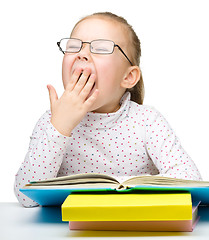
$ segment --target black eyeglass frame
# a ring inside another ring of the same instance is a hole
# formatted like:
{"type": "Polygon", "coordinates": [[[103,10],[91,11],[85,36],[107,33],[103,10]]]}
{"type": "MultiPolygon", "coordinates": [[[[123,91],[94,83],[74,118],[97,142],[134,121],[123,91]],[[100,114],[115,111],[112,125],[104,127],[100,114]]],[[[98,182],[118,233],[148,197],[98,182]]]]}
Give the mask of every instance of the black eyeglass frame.
{"type": "MultiPolygon", "coordinates": [[[[90,42],[86,42],[86,41],[83,42],[82,40],[75,38],[63,38],[58,42],[57,43],[57,44],[59,48],[59,49],[63,54],[67,53],[71,53],[66,51],[65,50],[64,52],[60,46],[61,41],[65,39],[75,39],[81,41],[81,46],[79,51],[75,52],[72,53],[77,53],[81,51],[82,48],[84,43],[86,43],[90,44],[91,47],[91,45],[91,43],[95,41],[101,41],[99,40],[105,41],[109,41],[113,43],[114,44],[113,47],[113,51],[110,53],[94,53],[93,51],[93,54],[99,54],[103,55],[108,54],[112,54],[114,52],[114,48],[117,47],[118,47],[118,48],[126,58],[129,62],[132,65],[130,66],[134,66],[134,64],[133,64],[125,53],[120,46],[116,44],[111,40],[101,39],[97,39],[90,42]]],[[[90,47],[90,51],[92,54],[91,49],[90,47]]]]}

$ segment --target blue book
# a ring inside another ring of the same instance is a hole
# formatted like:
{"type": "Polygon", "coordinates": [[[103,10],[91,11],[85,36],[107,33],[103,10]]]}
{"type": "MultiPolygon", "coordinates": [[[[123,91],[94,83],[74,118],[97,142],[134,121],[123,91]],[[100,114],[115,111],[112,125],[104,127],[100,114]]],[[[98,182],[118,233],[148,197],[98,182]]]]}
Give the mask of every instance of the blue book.
{"type": "Polygon", "coordinates": [[[200,181],[186,180],[159,176],[155,175],[151,176],[141,176],[133,177],[121,183],[113,177],[107,175],[101,174],[87,173],[89,174],[79,174],[68,176],[33,182],[24,186],[20,191],[28,197],[35,201],[40,205],[45,206],[62,205],[62,204],[69,194],[84,193],[93,193],[95,194],[104,193],[108,194],[109,193],[121,194],[142,193],[176,192],[190,192],[192,196],[193,201],[201,201],[201,204],[205,205],[209,205],[209,182],[204,181],[200,181]]]}

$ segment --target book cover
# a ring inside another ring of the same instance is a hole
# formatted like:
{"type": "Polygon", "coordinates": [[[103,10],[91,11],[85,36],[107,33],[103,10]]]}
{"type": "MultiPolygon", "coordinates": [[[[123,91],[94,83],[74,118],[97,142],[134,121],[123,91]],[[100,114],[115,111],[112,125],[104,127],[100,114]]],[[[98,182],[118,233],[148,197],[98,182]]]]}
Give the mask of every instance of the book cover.
{"type": "Polygon", "coordinates": [[[108,187],[94,187],[84,188],[80,187],[74,188],[70,186],[66,186],[62,188],[54,186],[54,188],[42,189],[36,188],[38,189],[23,189],[25,188],[20,189],[21,192],[36,202],[40,205],[45,206],[62,205],[65,200],[69,194],[74,193],[84,192],[89,193],[93,192],[114,193],[131,193],[138,192],[136,193],[145,192],[154,192],[152,193],[159,192],[190,192],[193,199],[197,201],[201,201],[201,204],[205,205],[209,205],[209,187],[205,186],[206,187],[196,187],[174,186],[162,186],[150,185],[152,186],[145,185],[141,185],[130,188],[124,189],[119,190],[112,186],[108,187]]]}
{"type": "Polygon", "coordinates": [[[163,193],[149,194],[143,193],[145,194],[72,194],[68,196],[62,205],[62,220],[65,221],[169,221],[188,220],[192,220],[192,202],[190,193],[168,193],[170,194],[163,193]]]}

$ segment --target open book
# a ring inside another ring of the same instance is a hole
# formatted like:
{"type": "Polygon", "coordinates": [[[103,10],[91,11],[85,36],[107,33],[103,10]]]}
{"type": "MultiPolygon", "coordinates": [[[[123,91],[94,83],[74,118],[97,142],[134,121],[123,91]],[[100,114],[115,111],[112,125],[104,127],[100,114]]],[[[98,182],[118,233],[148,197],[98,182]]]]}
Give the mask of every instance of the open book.
{"type": "Polygon", "coordinates": [[[33,188],[40,188],[44,189],[53,188],[86,188],[93,187],[97,188],[102,187],[100,188],[107,187],[113,187],[116,189],[125,189],[137,186],[137,185],[166,186],[189,186],[196,187],[209,186],[209,182],[179,179],[175,178],[163,177],[157,175],[153,175],[149,176],[145,175],[132,177],[120,183],[116,178],[103,174],[87,173],[82,174],[78,174],[69,176],[60,177],[44,180],[27,183],[24,188],[30,189],[33,188]]]}
{"type": "Polygon", "coordinates": [[[209,182],[203,181],[197,181],[180,179],[158,176],[159,175],[143,176],[139,176],[131,177],[122,182],[120,182],[116,179],[114,177],[102,174],[86,173],[84,174],[78,174],[69,176],[59,177],[51,179],[33,182],[25,185],[20,191],[41,205],[61,205],[67,196],[72,193],[79,192],[111,192],[132,193],[138,191],[186,191],[191,192],[192,196],[197,200],[199,200],[204,204],[209,204],[209,182]]]}

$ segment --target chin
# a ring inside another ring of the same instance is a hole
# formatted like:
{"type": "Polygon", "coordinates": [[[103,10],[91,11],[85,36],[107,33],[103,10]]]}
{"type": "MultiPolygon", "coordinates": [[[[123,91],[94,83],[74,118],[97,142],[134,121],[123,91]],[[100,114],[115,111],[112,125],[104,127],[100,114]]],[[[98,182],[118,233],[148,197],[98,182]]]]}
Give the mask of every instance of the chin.
{"type": "Polygon", "coordinates": [[[92,107],[89,111],[90,112],[101,112],[98,110],[100,109],[96,107],[92,107]]]}
{"type": "Polygon", "coordinates": [[[101,107],[102,109],[102,106],[99,106],[95,104],[90,108],[89,112],[103,113],[104,113],[106,112],[102,111],[101,107]]]}

